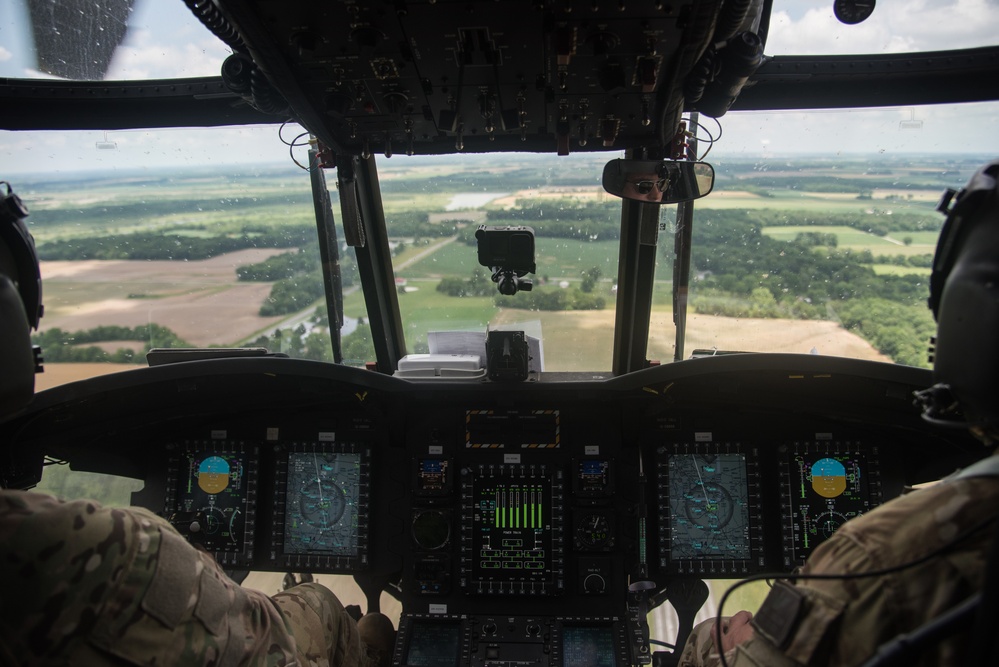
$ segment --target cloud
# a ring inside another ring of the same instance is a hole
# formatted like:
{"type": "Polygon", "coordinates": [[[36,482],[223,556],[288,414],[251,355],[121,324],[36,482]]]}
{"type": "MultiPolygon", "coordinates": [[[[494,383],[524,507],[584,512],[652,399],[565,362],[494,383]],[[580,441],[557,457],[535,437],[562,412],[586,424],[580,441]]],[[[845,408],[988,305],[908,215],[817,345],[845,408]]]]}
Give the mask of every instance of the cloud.
{"type": "Polygon", "coordinates": [[[905,0],[879,4],[870,18],[861,24],[850,26],[839,23],[833,14],[831,1],[801,12],[801,5],[772,13],[766,52],[769,55],[811,54],[836,55],[872,53],[891,53],[969,48],[994,44],[999,33],[999,4],[991,0],[905,0]]]}
{"type": "Polygon", "coordinates": [[[13,55],[10,51],[2,46],[0,46],[0,62],[8,61],[12,59],[13,55]]]}
{"type": "Polygon", "coordinates": [[[999,138],[991,129],[999,109],[999,102],[976,103],[894,108],[761,112],[733,112],[723,117],[724,136],[711,155],[720,158],[727,156],[758,156],[764,148],[769,154],[784,155],[805,153],[831,155],[843,154],[906,153],[974,153],[999,154],[999,138]],[[910,129],[912,120],[923,121],[919,129],[910,129]],[[765,144],[759,137],[766,137],[769,141],[765,144]]]}
{"type": "Polygon", "coordinates": [[[159,41],[149,30],[140,30],[130,35],[129,41],[117,49],[109,67],[107,79],[132,80],[157,78],[219,76],[222,63],[231,52],[225,45],[211,35],[199,36],[189,41],[159,41]]]}

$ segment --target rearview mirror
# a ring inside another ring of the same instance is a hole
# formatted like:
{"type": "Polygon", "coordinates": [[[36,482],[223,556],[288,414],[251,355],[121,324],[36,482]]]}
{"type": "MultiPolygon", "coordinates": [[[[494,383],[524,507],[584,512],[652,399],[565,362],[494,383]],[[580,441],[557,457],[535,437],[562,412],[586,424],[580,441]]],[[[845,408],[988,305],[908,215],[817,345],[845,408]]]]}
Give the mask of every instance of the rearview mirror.
{"type": "Polygon", "coordinates": [[[603,187],[610,194],[632,200],[659,203],[674,203],[696,199],[704,196],[711,192],[714,182],[714,170],[710,164],[703,162],[675,161],[649,161],[617,159],[608,162],[604,169],[602,180],[603,187]]]}

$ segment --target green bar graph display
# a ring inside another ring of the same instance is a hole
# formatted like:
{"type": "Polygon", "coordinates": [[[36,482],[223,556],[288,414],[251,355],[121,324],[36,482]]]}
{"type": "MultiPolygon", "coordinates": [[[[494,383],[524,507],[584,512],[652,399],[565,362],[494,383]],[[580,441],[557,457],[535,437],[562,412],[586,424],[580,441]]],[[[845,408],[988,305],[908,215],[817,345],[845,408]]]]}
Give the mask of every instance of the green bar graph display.
{"type": "Polygon", "coordinates": [[[465,557],[464,563],[473,591],[490,590],[521,594],[548,594],[562,584],[562,578],[555,539],[562,527],[556,512],[550,518],[546,516],[546,506],[557,507],[559,498],[553,480],[534,467],[510,466],[502,468],[481,469],[473,482],[476,509],[470,517],[472,523],[470,555],[465,557]]]}

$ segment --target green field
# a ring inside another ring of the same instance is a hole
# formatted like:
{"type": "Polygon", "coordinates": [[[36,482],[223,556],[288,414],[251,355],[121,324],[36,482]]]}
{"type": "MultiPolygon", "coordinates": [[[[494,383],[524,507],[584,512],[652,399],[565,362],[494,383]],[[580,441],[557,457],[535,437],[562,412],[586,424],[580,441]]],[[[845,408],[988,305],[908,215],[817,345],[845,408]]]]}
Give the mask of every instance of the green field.
{"type": "Polygon", "coordinates": [[[874,234],[845,226],[804,226],[763,227],[762,233],[777,240],[792,241],[800,234],[808,233],[836,234],[839,247],[850,247],[865,246],[878,247],[882,246],[886,248],[898,245],[874,234]]]}
{"type": "Polygon", "coordinates": [[[383,207],[386,217],[386,224],[390,234],[392,229],[392,214],[398,212],[421,211],[444,211],[451,198],[451,194],[441,193],[400,192],[392,192],[386,187],[383,191],[383,207]]]}
{"type": "Polygon", "coordinates": [[[877,275],[907,275],[912,274],[929,276],[931,272],[930,267],[916,267],[902,266],[887,264],[875,264],[870,266],[877,275]]]}
{"type": "Polygon", "coordinates": [[[857,251],[869,250],[873,255],[902,255],[907,256],[929,254],[934,252],[939,233],[935,231],[907,232],[896,232],[885,237],[844,226],[803,225],[795,226],[763,227],[762,233],[771,238],[784,241],[793,241],[798,234],[809,233],[835,234],[837,238],[837,249],[857,251]],[[904,238],[910,238],[911,242],[908,246],[904,242],[904,238]]]}
{"type": "Polygon", "coordinates": [[[922,213],[932,210],[939,196],[938,192],[932,203],[927,201],[903,201],[887,199],[858,199],[855,194],[837,193],[825,193],[775,189],[767,192],[768,196],[740,191],[738,184],[719,185],[715,192],[695,204],[695,208],[712,209],[769,209],[781,211],[799,211],[811,213],[865,213],[869,211],[915,212],[922,213]],[[724,187],[731,187],[730,191],[726,192],[724,187]]]}
{"type": "MultiPolygon", "coordinates": [[[[536,243],[536,258],[539,276],[548,276],[552,281],[565,280],[575,281],[581,279],[581,271],[594,267],[599,267],[604,278],[615,277],[617,269],[618,245],[616,241],[581,241],[570,239],[537,238],[536,243]]],[[[415,279],[448,276],[469,277],[475,269],[479,269],[488,274],[488,269],[479,265],[475,247],[455,242],[443,247],[438,251],[398,272],[398,277],[415,279]]]]}

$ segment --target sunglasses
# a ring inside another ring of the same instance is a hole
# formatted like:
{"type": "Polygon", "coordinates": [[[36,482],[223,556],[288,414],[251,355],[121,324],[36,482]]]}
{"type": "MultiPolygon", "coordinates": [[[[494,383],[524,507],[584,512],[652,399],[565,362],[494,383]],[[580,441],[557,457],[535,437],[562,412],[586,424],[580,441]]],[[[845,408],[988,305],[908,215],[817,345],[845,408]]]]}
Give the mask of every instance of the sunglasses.
{"type": "Polygon", "coordinates": [[[664,192],[667,185],[667,178],[662,178],[656,181],[647,180],[632,182],[632,184],[639,193],[644,195],[650,193],[654,187],[658,189],[659,192],[664,192]]]}

